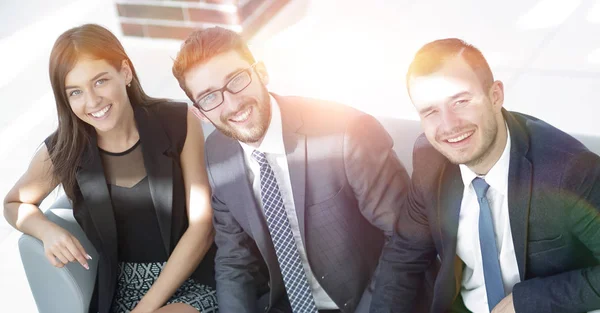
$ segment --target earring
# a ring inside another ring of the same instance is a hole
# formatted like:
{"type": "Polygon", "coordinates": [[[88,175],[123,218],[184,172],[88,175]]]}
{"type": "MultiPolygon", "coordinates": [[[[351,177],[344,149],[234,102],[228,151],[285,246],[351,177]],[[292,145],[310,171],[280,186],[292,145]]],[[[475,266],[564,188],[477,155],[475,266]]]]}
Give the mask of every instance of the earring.
{"type": "Polygon", "coordinates": [[[128,86],[126,87],[131,87],[131,83],[130,83],[126,85],[128,86]]]}

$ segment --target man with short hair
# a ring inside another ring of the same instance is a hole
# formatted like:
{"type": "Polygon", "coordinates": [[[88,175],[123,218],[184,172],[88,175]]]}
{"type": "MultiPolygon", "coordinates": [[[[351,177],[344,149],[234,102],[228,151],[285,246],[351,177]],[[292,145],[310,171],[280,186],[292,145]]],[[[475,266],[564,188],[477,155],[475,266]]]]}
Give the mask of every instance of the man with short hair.
{"type": "Polygon", "coordinates": [[[461,40],[452,38],[429,42],[418,51],[408,70],[407,85],[410,97],[419,114],[424,132],[416,141],[413,153],[414,168],[408,200],[400,215],[397,231],[388,247],[384,249],[371,308],[372,312],[410,312],[414,301],[414,286],[419,284],[418,274],[437,258],[442,262],[435,284],[431,312],[584,312],[600,308],[600,215],[600,158],[571,136],[536,118],[503,109],[504,91],[502,82],[495,80],[485,59],[479,50],[461,40]]]}
{"type": "Polygon", "coordinates": [[[407,195],[409,176],[392,149],[392,139],[374,117],[340,104],[304,98],[279,96],[268,92],[266,86],[270,80],[263,62],[256,62],[245,43],[237,33],[218,27],[195,32],[186,40],[174,63],[173,72],[181,87],[198,108],[200,117],[218,128],[208,138],[206,144],[206,161],[211,185],[217,246],[216,267],[217,292],[220,312],[367,312],[370,304],[372,281],[386,236],[391,236],[400,206],[407,195]]]}

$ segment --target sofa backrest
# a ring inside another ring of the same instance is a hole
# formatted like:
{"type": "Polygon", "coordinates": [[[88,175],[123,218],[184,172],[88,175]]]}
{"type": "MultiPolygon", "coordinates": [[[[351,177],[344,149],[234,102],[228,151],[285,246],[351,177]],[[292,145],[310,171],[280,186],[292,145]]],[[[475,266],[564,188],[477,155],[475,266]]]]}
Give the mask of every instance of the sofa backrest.
{"type": "MultiPolygon", "coordinates": [[[[412,154],[413,146],[417,138],[422,132],[420,122],[412,120],[388,118],[384,118],[378,117],[378,119],[394,140],[394,149],[397,155],[407,170],[409,174],[412,174],[412,154]]],[[[600,155],[600,137],[586,135],[572,134],[575,138],[579,140],[589,149],[593,152],[600,155]]],[[[215,129],[211,124],[203,123],[204,135],[207,136],[215,129]]]]}

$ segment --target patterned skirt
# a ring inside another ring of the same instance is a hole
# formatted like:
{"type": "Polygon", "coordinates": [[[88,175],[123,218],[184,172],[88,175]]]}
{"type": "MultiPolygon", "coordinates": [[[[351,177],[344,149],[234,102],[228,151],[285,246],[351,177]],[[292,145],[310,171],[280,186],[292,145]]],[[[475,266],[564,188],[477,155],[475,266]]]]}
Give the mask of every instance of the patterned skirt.
{"type": "MultiPolygon", "coordinates": [[[[127,313],[134,309],[159,276],[166,263],[139,263],[119,262],[117,288],[111,310],[114,313],[127,313]]],[[[168,301],[167,304],[178,303],[184,303],[196,308],[199,312],[210,313],[218,312],[217,299],[215,290],[208,286],[202,285],[189,277],[180,287],[168,301]]]]}

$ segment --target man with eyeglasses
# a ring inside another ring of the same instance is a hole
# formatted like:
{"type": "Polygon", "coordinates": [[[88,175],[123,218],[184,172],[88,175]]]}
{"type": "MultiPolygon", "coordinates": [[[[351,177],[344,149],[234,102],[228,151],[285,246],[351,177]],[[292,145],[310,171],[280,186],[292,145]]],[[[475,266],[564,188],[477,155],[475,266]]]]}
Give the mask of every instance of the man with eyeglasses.
{"type": "Polygon", "coordinates": [[[386,237],[392,234],[400,206],[407,194],[409,176],[392,149],[392,138],[372,116],[339,104],[304,98],[279,96],[268,92],[266,86],[269,80],[264,64],[255,60],[242,38],[235,32],[216,27],[194,32],[184,43],[173,65],[173,73],[203,119],[218,128],[206,140],[206,163],[211,184],[217,247],[216,266],[217,291],[220,312],[291,312],[300,313],[323,312],[367,312],[370,304],[371,284],[386,237]]]}

